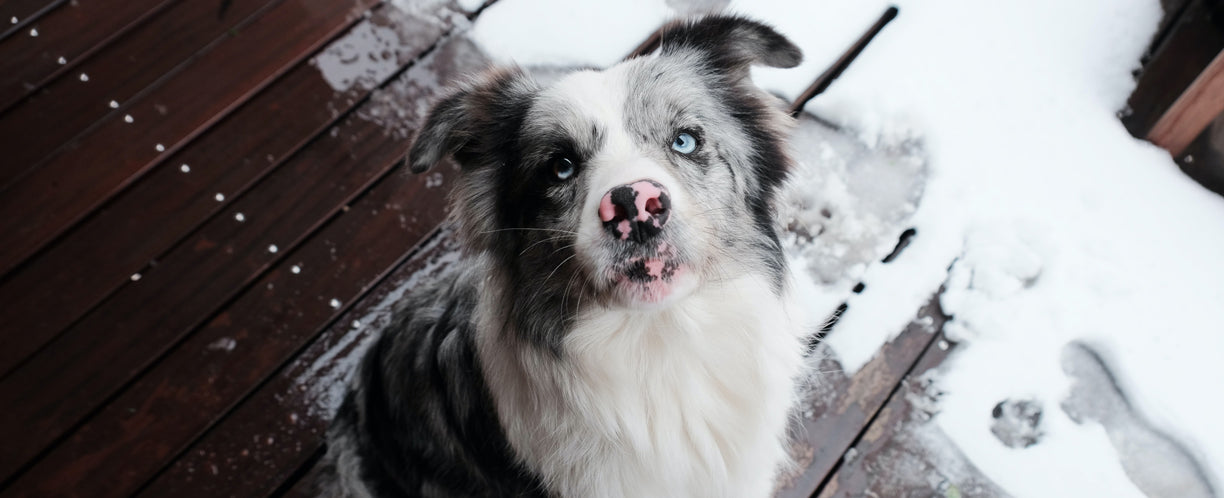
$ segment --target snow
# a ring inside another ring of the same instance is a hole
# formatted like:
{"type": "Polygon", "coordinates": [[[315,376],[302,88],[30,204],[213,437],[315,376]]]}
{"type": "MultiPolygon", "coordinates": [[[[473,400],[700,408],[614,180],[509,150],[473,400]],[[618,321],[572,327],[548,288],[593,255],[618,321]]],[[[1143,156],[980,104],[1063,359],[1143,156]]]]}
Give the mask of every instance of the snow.
{"type": "Polygon", "coordinates": [[[659,0],[633,0],[590,2],[575,2],[563,0],[513,0],[506,2],[497,2],[485,9],[474,26],[471,36],[492,59],[502,62],[516,62],[521,65],[607,66],[619,61],[663,23],[675,16],[675,12],[659,0]]]}
{"type": "Polygon", "coordinates": [[[342,36],[325,47],[311,62],[319,71],[325,81],[337,92],[343,92],[353,89],[370,90],[398,71],[402,64],[400,54],[412,52],[414,47],[422,46],[436,35],[435,30],[423,28],[422,24],[431,24],[435,27],[443,26],[447,23],[466,22],[463,17],[447,10],[447,3],[439,0],[419,1],[396,0],[391,2],[391,8],[384,8],[376,15],[368,16],[342,36]]]}
{"type": "MultiPolygon", "coordinates": [[[[1008,493],[1018,496],[1158,496],[1162,491],[1133,462],[1147,458],[1147,468],[1187,468],[1196,459],[1218,490],[1224,471],[1224,425],[1218,422],[1220,397],[1204,393],[1204,381],[1223,378],[1224,269],[1218,250],[1224,243],[1224,200],[1184,177],[1165,152],[1128,135],[1116,117],[1134,86],[1132,74],[1161,17],[1158,0],[1004,0],[986,3],[957,0],[758,0],[732,2],[727,9],[772,23],[804,49],[806,62],[794,70],[757,69],[752,76],[763,88],[793,99],[894,2],[901,12],[830,89],[806,109],[842,128],[838,133],[807,117],[796,132],[795,149],[802,162],[779,223],[788,227],[788,252],[796,267],[811,278],[805,294],[814,309],[831,312],[843,299],[849,307],[826,341],[849,374],[862,366],[944,284],[947,289],[940,302],[954,318],[944,331],[960,343],[936,379],[943,394],[933,420],[940,439],[959,448],[973,465],[1008,493]],[[1065,403],[1078,381],[1064,366],[1064,350],[1072,343],[1092,344],[1134,410],[1128,423],[1110,425],[1072,418],[1065,403]],[[1037,443],[1010,448],[992,433],[994,407],[1007,400],[1021,400],[1019,423],[1039,405],[1042,416],[1029,431],[1037,443]],[[892,263],[879,263],[905,228],[917,230],[910,246],[892,263]],[[862,294],[849,291],[859,281],[866,285],[862,294]]],[[[577,4],[560,0],[516,0],[494,3],[476,22],[470,36],[496,60],[527,65],[608,65],[622,58],[664,20],[722,6],[720,1],[642,0],[577,4]]]]}

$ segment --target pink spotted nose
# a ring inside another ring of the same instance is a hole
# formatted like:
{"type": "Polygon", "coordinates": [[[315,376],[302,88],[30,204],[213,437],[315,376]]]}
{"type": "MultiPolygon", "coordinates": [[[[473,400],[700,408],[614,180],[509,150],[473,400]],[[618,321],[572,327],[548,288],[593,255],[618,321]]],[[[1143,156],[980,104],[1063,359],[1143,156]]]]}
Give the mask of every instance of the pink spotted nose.
{"type": "Polygon", "coordinates": [[[605,228],[614,238],[643,243],[657,236],[662,230],[670,215],[670,198],[666,189],[657,182],[645,179],[628,184],[618,186],[611,189],[602,197],[599,207],[599,216],[605,228]]]}

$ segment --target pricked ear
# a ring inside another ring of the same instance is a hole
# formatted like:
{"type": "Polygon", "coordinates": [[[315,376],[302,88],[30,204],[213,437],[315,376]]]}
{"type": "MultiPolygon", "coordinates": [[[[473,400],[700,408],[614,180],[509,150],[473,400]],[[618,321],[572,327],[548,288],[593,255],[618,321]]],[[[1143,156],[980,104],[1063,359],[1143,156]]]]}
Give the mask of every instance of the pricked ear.
{"type": "Polygon", "coordinates": [[[801,49],[768,25],[738,16],[714,15],[691,21],[680,21],[665,28],[661,34],[661,55],[668,55],[695,52],[704,56],[712,68],[737,78],[747,76],[750,65],[762,65],[771,67],[790,68],[799,65],[803,58],[801,49]]]}
{"type": "Polygon", "coordinates": [[[455,156],[462,166],[467,167],[485,155],[496,152],[492,149],[503,145],[508,136],[520,126],[535,89],[535,84],[517,68],[494,70],[475,80],[467,83],[440,100],[434,105],[416,136],[408,154],[408,164],[412,172],[419,173],[426,171],[449,155],[455,156]]]}

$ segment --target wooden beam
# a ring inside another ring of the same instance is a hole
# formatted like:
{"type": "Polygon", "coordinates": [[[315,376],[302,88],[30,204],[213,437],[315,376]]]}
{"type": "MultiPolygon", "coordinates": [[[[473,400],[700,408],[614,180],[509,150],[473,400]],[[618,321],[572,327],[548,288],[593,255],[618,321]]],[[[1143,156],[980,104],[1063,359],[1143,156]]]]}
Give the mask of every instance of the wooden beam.
{"type": "Polygon", "coordinates": [[[1149,141],[1167,150],[1175,156],[1179,156],[1194,139],[1209,125],[1212,120],[1224,110],[1224,50],[1221,50],[1207,67],[1176,100],[1173,104],[1159,119],[1147,136],[1149,141]]]}

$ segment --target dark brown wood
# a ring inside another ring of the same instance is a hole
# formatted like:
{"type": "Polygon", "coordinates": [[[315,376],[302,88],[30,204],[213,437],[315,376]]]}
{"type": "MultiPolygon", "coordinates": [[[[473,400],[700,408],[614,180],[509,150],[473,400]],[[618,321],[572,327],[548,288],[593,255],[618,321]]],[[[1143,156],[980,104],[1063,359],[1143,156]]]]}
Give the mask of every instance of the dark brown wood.
{"type": "MultiPolygon", "coordinates": [[[[83,67],[80,63],[150,18],[156,17],[174,2],[167,0],[131,0],[123,2],[71,2],[38,20],[33,26],[0,43],[0,111],[7,110],[16,102],[43,87],[51,78],[83,67]],[[29,36],[32,29],[37,29],[38,36],[29,36]]],[[[210,9],[216,11],[214,2],[197,2],[210,9]]],[[[215,15],[207,18],[197,17],[197,21],[203,23],[215,19],[215,15]]],[[[171,32],[166,44],[171,45],[177,41],[171,32]]],[[[181,56],[166,63],[175,64],[183,61],[181,56]]]]}
{"type": "MultiPolygon", "coordinates": [[[[345,91],[334,90],[311,64],[301,64],[276,83],[272,91],[264,92],[157,167],[107,207],[96,213],[0,283],[0,301],[11,305],[0,308],[0,323],[12,324],[0,331],[6,347],[0,349],[0,373],[7,372],[44,345],[138,273],[208,218],[226,208],[244,192],[335,121],[338,114],[365,98],[382,79],[361,80],[345,91]],[[221,193],[225,200],[216,201],[216,193],[221,193]]],[[[394,26],[413,35],[402,43],[389,48],[368,38],[341,39],[354,53],[367,54],[391,50],[397,68],[406,65],[426,49],[450,27],[448,7],[408,14],[389,7],[377,9],[365,23],[370,27],[394,26]]]]}
{"type": "Polygon", "coordinates": [[[168,81],[129,104],[128,113],[136,118],[129,124],[117,115],[102,120],[92,131],[13,184],[0,198],[0,233],[6,233],[6,243],[0,246],[0,274],[5,274],[162,160],[169,156],[350,25],[376,0],[337,2],[330,0],[284,0],[244,29],[213,48],[168,81]],[[104,168],[90,166],[104,156],[109,164],[104,168]]]}
{"type": "Polygon", "coordinates": [[[1175,158],[1178,165],[1182,171],[1200,184],[1218,194],[1224,196],[1224,113],[1213,121],[1186,150],[1184,154],[1175,158]]]}
{"type": "Polygon", "coordinates": [[[1162,115],[1153,126],[1147,137],[1151,142],[1167,150],[1174,156],[1180,156],[1189,144],[1224,110],[1224,51],[1223,49],[1162,115]]]}
{"type": "Polygon", "coordinates": [[[984,497],[1007,496],[1004,492],[976,469],[932,423],[934,415],[913,400],[931,401],[939,394],[932,391],[934,379],[928,377],[951,353],[956,346],[940,334],[933,345],[928,348],[871,425],[844,458],[843,462],[818,495],[822,498],[876,496],[945,496],[984,497]]]}
{"type": "Polygon", "coordinates": [[[1162,115],[1224,47],[1224,31],[1212,18],[1212,11],[1204,0],[1192,0],[1183,13],[1169,28],[1168,33],[1152,51],[1150,59],[1141,72],[1134,91],[1128,101],[1127,108],[1122,114],[1122,122],[1133,136],[1145,138],[1162,115]]]}
{"type": "MultiPolygon", "coordinates": [[[[271,492],[322,449],[324,434],[344,392],[344,381],[359,362],[367,346],[390,316],[390,309],[399,295],[454,268],[458,249],[448,231],[430,240],[388,278],[331,326],[286,368],[281,371],[185,452],[166,473],[159,476],[141,495],[151,497],[261,496],[271,492]],[[217,474],[227,478],[209,478],[215,466],[217,474]]],[[[313,477],[308,475],[300,490],[310,491],[313,477]]]]}
{"type": "Polygon", "coordinates": [[[0,41],[29,29],[36,21],[64,4],[69,0],[7,0],[0,3],[0,41]]]}
{"type": "MultiPolygon", "coordinates": [[[[13,483],[5,493],[14,496],[67,494],[74,489],[89,489],[106,496],[130,493],[161,467],[166,458],[173,456],[283,364],[339,313],[342,303],[352,302],[402,260],[408,250],[430,233],[444,217],[445,180],[457,171],[451,166],[422,175],[390,174],[298,249],[285,258],[185,340],[13,483]]],[[[335,135],[311,144],[290,162],[290,166],[331,170],[357,167],[386,169],[397,163],[408,147],[406,136],[393,136],[379,123],[354,118],[335,135]]],[[[437,90],[432,83],[484,63],[463,44],[450,43],[403,75],[395,90],[403,102],[420,102],[437,90]]],[[[244,231],[279,230],[284,218],[265,228],[235,227],[238,223],[223,217],[231,225],[212,236],[206,227],[196,243],[185,245],[187,252],[225,253],[225,247],[209,247],[209,243],[261,247],[280,241],[257,233],[259,242],[239,245],[228,240],[253,240],[244,231]]],[[[291,197],[295,188],[307,191],[295,204],[304,211],[325,189],[281,184],[268,191],[291,197]]],[[[89,356],[122,365],[125,351],[94,351],[89,356]]],[[[12,444],[8,449],[32,447],[26,434],[3,435],[12,444]]],[[[169,306],[161,320],[176,320],[186,304],[169,306]]],[[[153,282],[166,261],[139,283],[153,282]]],[[[409,125],[422,117],[409,114],[401,118],[409,125]]],[[[157,331],[160,327],[148,324],[133,330],[157,331]]],[[[244,224],[251,223],[261,213],[247,210],[251,215],[244,224]]],[[[96,376],[102,375],[100,365],[88,369],[96,376]]],[[[27,425],[26,433],[43,432],[27,425]]],[[[293,214],[304,219],[322,217],[293,214]]],[[[127,332],[139,340],[149,339],[127,332]]]]}
{"type": "Polygon", "coordinates": [[[899,336],[883,346],[870,361],[851,377],[847,377],[838,363],[829,357],[822,360],[818,369],[820,376],[813,381],[814,388],[807,393],[802,421],[802,440],[797,443],[795,452],[803,470],[795,475],[784,476],[778,496],[798,498],[811,496],[836,467],[846,450],[852,446],[862,431],[883,406],[896,386],[909,372],[923,352],[932,342],[947,319],[940,307],[936,293],[899,336]]]}
{"type": "MultiPolygon", "coordinates": [[[[14,144],[0,168],[0,188],[10,185],[18,177],[33,168],[50,154],[106,116],[123,116],[128,113],[127,103],[174,72],[189,67],[195,54],[234,29],[239,29],[272,5],[276,0],[234,0],[223,17],[217,15],[217,3],[209,1],[179,2],[118,40],[97,56],[77,64],[92,47],[94,30],[87,30],[81,35],[73,35],[79,24],[93,26],[93,17],[110,12],[108,2],[92,2],[60,10],[40,24],[57,23],[55,27],[47,26],[38,38],[24,38],[12,41],[35,40],[51,42],[37,47],[23,47],[16,43],[0,45],[0,52],[11,50],[16,53],[1,53],[0,66],[0,74],[13,73],[0,81],[0,110],[17,101],[24,93],[7,91],[7,87],[42,89],[5,112],[0,119],[0,133],[14,144]],[[64,56],[71,64],[59,65],[55,59],[64,56]],[[83,73],[89,81],[80,81],[83,73]],[[59,71],[70,66],[72,71],[59,71]]],[[[135,18],[137,5],[157,12],[166,0],[135,0],[118,3],[135,18]]]]}

